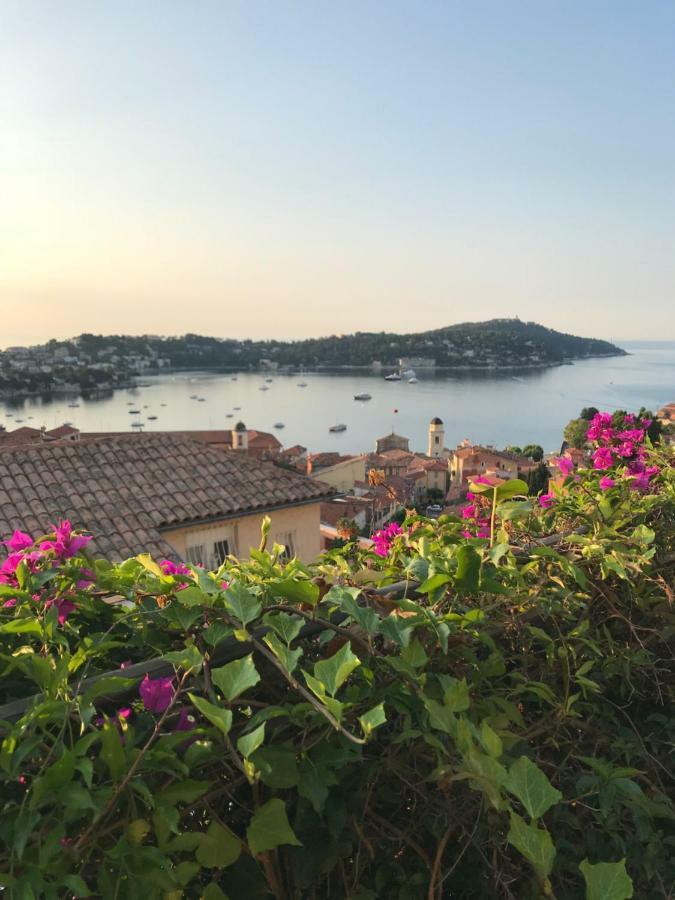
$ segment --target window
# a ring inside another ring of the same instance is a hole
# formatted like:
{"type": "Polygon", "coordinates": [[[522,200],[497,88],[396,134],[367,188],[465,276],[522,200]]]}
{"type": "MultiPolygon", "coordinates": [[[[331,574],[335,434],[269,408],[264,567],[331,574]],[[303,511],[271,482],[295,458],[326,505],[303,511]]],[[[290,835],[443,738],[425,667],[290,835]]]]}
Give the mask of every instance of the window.
{"type": "Polygon", "coordinates": [[[437,434],[435,437],[435,444],[439,444],[439,437],[437,434]]]}
{"type": "Polygon", "coordinates": [[[186,557],[188,562],[194,565],[205,565],[205,548],[203,544],[198,545],[188,546],[186,549],[186,557]]]}
{"type": "Polygon", "coordinates": [[[214,567],[216,568],[221,566],[230,553],[229,545],[229,541],[225,539],[215,541],[213,548],[214,567]]]}
{"type": "Polygon", "coordinates": [[[282,561],[287,562],[291,560],[295,556],[294,539],[294,534],[290,532],[281,535],[277,538],[276,542],[284,545],[285,549],[280,558],[282,561]]]}

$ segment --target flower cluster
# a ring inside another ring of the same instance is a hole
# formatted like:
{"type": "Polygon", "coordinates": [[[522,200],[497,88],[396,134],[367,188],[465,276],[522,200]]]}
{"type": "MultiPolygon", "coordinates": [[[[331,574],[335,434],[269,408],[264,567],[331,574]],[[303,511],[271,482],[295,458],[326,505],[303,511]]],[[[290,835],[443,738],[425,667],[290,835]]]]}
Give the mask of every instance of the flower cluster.
{"type": "MultiPolygon", "coordinates": [[[[593,445],[592,459],[594,468],[602,472],[612,469],[619,469],[621,474],[630,479],[630,489],[644,491],[649,490],[651,479],[660,472],[659,467],[648,465],[645,444],[646,431],[653,422],[649,419],[637,419],[633,414],[625,414],[620,424],[609,412],[598,412],[591,421],[587,433],[587,438],[593,445]]],[[[607,474],[600,479],[600,490],[607,490],[615,486],[617,480],[607,474]]]]}
{"type": "MultiPolygon", "coordinates": [[[[76,533],[67,519],[54,526],[54,533],[36,541],[28,534],[18,530],[4,543],[10,552],[0,566],[0,584],[19,589],[19,572],[21,566],[30,573],[44,567],[54,568],[79,555],[84,548],[91,540],[91,536],[76,533]]],[[[69,615],[76,609],[75,603],[66,596],[56,599],[47,599],[43,606],[46,610],[56,605],[58,622],[63,626],[69,615]]],[[[78,589],[86,588],[96,579],[89,569],[81,568],[75,586],[78,589]]],[[[7,608],[16,606],[16,598],[11,597],[2,604],[7,608]]],[[[39,593],[31,596],[37,603],[43,599],[39,593]]]]}
{"type": "MultiPolygon", "coordinates": [[[[491,535],[490,520],[490,501],[483,495],[468,491],[466,495],[467,504],[460,510],[466,526],[462,533],[464,537],[469,538],[477,537],[490,539],[491,535]]],[[[474,483],[495,486],[495,481],[487,476],[480,475],[473,479],[474,483]]]]}
{"type": "Polygon", "coordinates": [[[371,536],[374,544],[374,552],[379,556],[384,557],[388,556],[394,540],[397,536],[403,533],[401,526],[397,522],[393,522],[385,528],[378,530],[371,536]]]}

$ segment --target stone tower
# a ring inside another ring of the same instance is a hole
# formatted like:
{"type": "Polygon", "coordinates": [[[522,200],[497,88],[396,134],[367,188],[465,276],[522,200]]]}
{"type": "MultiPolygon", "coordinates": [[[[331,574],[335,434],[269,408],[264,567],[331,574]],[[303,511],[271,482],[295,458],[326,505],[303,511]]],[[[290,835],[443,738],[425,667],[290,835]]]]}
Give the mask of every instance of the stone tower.
{"type": "Polygon", "coordinates": [[[232,432],[232,449],[247,452],[248,450],[248,431],[244,423],[240,421],[235,426],[232,432]]]}
{"type": "Polygon", "coordinates": [[[444,445],[445,441],[444,432],[444,426],[442,420],[435,416],[430,423],[428,431],[428,445],[427,454],[429,457],[438,459],[443,458],[444,445]]]}

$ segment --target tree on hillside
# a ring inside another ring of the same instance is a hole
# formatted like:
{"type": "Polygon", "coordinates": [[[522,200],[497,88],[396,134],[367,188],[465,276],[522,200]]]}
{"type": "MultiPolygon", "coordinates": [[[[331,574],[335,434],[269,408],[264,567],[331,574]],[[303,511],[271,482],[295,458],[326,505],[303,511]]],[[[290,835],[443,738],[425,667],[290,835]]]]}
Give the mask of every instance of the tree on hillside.
{"type": "Polygon", "coordinates": [[[564,429],[564,439],[570,446],[581,450],[586,444],[586,433],[588,429],[588,420],[582,418],[578,418],[570,421],[564,429]]]}
{"type": "Polygon", "coordinates": [[[592,407],[587,407],[583,408],[580,414],[580,418],[590,421],[599,411],[596,407],[590,406],[592,407]]]}
{"type": "Polygon", "coordinates": [[[505,451],[516,455],[522,455],[523,452],[521,447],[514,445],[510,445],[505,447],[505,451]]]}
{"type": "Polygon", "coordinates": [[[663,431],[663,427],[660,421],[657,419],[652,411],[645,408],[646,407],[641,407],[638,413],[638,419],[642,420],[645,419],[651,420],[651,424],[647,427],[646,432],[650,440],[654,444],[659,442],[663,431]]]}
{"type": "Polygon", "coordinates": [[[522,454],[538,462],[542,460],[544,453],[543,449],[541,445],[533,444],[527,444],[523,449],[522,454]]]}

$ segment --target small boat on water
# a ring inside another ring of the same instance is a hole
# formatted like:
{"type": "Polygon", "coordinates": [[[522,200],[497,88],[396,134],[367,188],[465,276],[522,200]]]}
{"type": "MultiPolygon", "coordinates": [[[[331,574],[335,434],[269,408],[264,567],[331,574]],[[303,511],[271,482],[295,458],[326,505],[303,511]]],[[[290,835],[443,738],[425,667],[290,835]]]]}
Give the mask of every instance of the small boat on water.
{"type": "Polygon", "coordinates": [[[283,429],[285,426],[283,422],[276,422],[273,427],[276,429],[283,429]]]}
{"type": "Polygon", "coordinates": [[[190,395],[190,399],[195,400],[199,399],[198,398],[197,395],[190,395]]]}
{"type": "Polygon", "coordinates": [[[269,377],[265,379],[266,383],[271,383],[273,382],[273,378],[269,377]]]}
{"type": "Polygon", "coordinates": [[[136,415],[140,415],[141,411],[142,410],[136,409],[131,409],[133,410],[128,410],[128,413],[131,414],[136,415]]]}
{"type": "Polygon", "coordinates": [[[198,402],[205,402],[205,398],[201,397],[199,397],[198,400],[198,402]]]}
{"type": "Polygon", "coordinates": [[[168,405],[165,403],[161,403],[160,405],[161,407],[165,407],[168,405]]]}
{"type": "Polygon", "coordinates": [[[402,376],[409,378],[411,377],[415,377],[416,375],[415,371],[412,369],[408,369],[402,372],[402,376]]]}
{"type": "Polygon", "coordinates": [[[69,408],[77,408],[81,405],[79,403],[75,401],[72,401],[67,404],[69,408]]]}
{"type": "Polygon", "coordinates": [[[131,406],[135,405],[134,404],[134,401],[127,401],[126,405],[131,406]]]}
{"type": "Polygon", "coordinates": [[[144,426],[144,423],[140,422],[132,422],[131,427],[136,430],[142,430],[144,426]]]}
{"type": "Polygon", "coordinates": [[[226,418],[232,418],[233,416],[233,414],[231,413],[227,414],[226,413],[226,418]]]}
{"type": "Polygon", "coordinates": [[[371,395],[368,393],[361,393],[354,395],[354,400],[359,401],[368,401],[372,399],[371,395]]]}
{"type": "Polygon", "coordinates": [[[261,391],[266,391],[270,389],[265,385],[263,385],[259,387],[260,392],[261,391]]]}
{"type": "Polygon", "coordinates": [[[241,407],[240,406],[236,406],[235,405],[234,410],[237,411],[241,410],[241,407]]]}
{"type": "Polygon", "coordinates": [[[330,426],[328,430],[331,432],[335,433],[339,432],[343,432],[347,430],[347,426],[344,424],[335,424],[337,425],[330,426]]]}
{"type": "Polygon", "coordinates": [[[158,417],[155,415],[150,415],[149,417],[148,415],[148,420],[151,421],[157,420],[158,417]]]}
{"type": "Polygon", "coordinates": [[[297,387],[303,388],[307,387],[307,382],[303,382],[305,381],[298,383],[297,387]]]}
{"type": "Polygon", "coordinates": [[[410,384],[414,384],[418,383],[418,380],[416,376],[413,376],[408,379],[408,383],[410,384]]]}
{"type": "Polygon", "coordinates": [[[397,381],[395,382],[401,381],[401,375],[397,373],[391,373],[391,374],[384,376],[384,380],[389,381],[397,381]]]}
{"type": "Polygon", "coordinates": [[[16,421],[14,422],[19,423],[23,423],[24,421],[24,419],[20,418],[18,418],[14,420],[16,421]]]}
{"type": "Polygon", "coordinates": [[[233,381],[238,381],[237,376],[232,376],[231,379],[233,381]]]}

